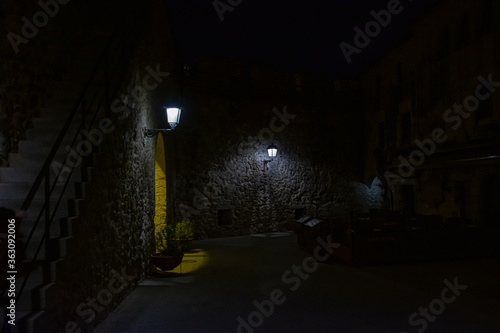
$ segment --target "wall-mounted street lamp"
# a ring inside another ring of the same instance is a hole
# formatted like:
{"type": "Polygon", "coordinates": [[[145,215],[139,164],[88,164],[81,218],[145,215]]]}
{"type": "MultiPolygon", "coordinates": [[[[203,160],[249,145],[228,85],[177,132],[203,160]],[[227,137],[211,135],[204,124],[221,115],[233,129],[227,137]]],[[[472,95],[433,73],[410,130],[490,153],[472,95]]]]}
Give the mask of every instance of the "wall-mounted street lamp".
{"type": "Polygon", "coordinates": [[[171,128],[169,129],[145,129],[144,132],[145,137],[154,137],[157,133],[171,131],[177,126],[179,122],[182,109],[183,108],[173,107],[163,107],[166,109],[167,119],[168,122],[171,128]]]}
{"type": "Polygon", "coordinates": [[[272,159],[266,160],[264,160],[264,167],[266,170],[269,166],[268,165],[277,155],[278,148],[272,142],[267,148],[268,156],[272,159]]]}
{"type": "Polygon", "coordinates": [[[276,146],[272,143],[270,143],[272,144],[267,147],[268,155],[268,156],[272,158],[276,157],[277,153],[277,146],[276,146]]]}

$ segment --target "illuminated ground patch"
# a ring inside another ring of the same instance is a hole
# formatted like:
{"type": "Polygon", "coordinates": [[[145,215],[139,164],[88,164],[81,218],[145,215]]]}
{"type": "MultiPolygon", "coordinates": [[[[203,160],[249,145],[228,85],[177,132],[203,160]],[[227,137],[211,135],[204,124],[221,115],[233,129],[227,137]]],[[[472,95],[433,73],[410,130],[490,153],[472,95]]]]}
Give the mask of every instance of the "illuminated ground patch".
{"type": "Polygon", "coordinates": [[[163,271],[154,267],[155,271],[151,272],[151,276],[166,277],[171,277],[192,274],[199,270],[204,266],[205,266],[208,259],[208,255],[207,252],[201,249],[194,249],[189,252],[184,254],[183,260],[179,266],[172,270],[168,271],[163,271]]]}

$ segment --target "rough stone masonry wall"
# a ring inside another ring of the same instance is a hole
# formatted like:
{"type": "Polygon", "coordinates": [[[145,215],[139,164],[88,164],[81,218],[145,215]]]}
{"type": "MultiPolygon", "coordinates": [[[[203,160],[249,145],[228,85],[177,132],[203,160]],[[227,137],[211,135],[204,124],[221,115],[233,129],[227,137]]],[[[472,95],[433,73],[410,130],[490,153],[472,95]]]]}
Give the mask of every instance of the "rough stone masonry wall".
{"type": "MultiPolygon", "coordinates": [[[[111,121],[114,130],[105,136],[102,144],[98,146],[93,158],[90,181],[85,187],[85,196],[79,207],[80,218],[74,227],[74,237],[71,243],[70,252],[64,259],[55,290],[57,302],[47,311],[51,319],[51,329],[64,331],[66,325],[75,325],[84,332],[89,332],[119,304],[145,275],[148,258],[153,246],[154,186],[154,139],[144,139],[143,128],[156,128],[162,125],[158,123],[162,100],[169,92],[174,77],[162,77],[162,82],[154,89],[147,90],[128,111],[120,111],[124,104],[118,103],[110,115],[106,115],[111,121]],[[122,283],[115,278],[122,275],[122,283]],[[97,305],[93,308],[92,299],[97,305]]],[[[144,87],[144,78],[148,73],[147,66],[155,70],[158,65],[163,73],[173,68],[172,48],[168,47],[171,41],[168,32],[153,30],[154,26],[159,27],[167,15],[161,1],[152,0],[147,3],[149,25],[138,27],[141,38],[121,85],[111,98],[111,102],[123,95],[132,96],[129,88],[144,87]]],[[[130,47],[134,47],[133,40],[129,40],[130,47]]]]}
{"type": "MultiPolygon", "coordinates": [[[[290,95],[273,96],[273,86],[256,95],[250,85],[236,91],[222,84],[223,88],[218,91],[213,81],[209,93],[198,87],[191,90],[188,83],[185,109],[186,117],[179,128],[179,139],[176,143],[175,150],[177,167],[176,184],[176,218],[190,220],[194,223],[197,236],[202,238],[237,235],[260,232],[284,230],[295,220],[296,209],[311,216],[326,219],[346,216],[350,211],[369,208],[364,194],[353,190],[354,182],[363,178],[359,173],[361,166],[361,148],[359,141],[364,124],[359,122],[358,111],[355,100],[348,97],[355,89],[341,94],[333,88],[322,98],[290,95]],[[272,142],[279,147],[278,157],[268,163],[267,146],[272,142]],[[276,112],[283,114],[284,105],[288,114],[297,115],[283,126],[276,112]],[[219,221],[224,214],[228,214],[232,222],[227,225],[219,225],[219,221]]],[[[330,87],[318,83],[324,90],[330,87]]]]}

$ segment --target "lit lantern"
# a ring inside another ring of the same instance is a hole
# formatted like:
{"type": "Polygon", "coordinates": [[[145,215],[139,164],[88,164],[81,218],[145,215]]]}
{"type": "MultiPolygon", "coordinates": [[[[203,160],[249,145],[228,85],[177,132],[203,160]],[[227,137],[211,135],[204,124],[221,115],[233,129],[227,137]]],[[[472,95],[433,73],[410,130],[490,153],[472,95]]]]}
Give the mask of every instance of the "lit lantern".
{"type": "Polygon", "coordinates": [[[267,147],[267,149],[269,157],[276,157],[277,153],[277,148],[273,143],[267,147]]]}
{"type": "Polygon", "coordinates": [[[165,133],[173,130],[177,126],[179,122],[182,109],[181,108],[173,107],[164,107],[166,110],[167,120],[170,126],[170,128],[166,129],[144,129],[144,137],[146,138],[150,138],[155,136],[156,134],[161,133],[165,133]]]}
{"type": "Polygon", "coordinates": [[[169,107],[170,108],[165,108],[166,110],[167,116],[167,120],[172,129],[174,129],[179,122],[182,109],[181,108],[169,107]]]}

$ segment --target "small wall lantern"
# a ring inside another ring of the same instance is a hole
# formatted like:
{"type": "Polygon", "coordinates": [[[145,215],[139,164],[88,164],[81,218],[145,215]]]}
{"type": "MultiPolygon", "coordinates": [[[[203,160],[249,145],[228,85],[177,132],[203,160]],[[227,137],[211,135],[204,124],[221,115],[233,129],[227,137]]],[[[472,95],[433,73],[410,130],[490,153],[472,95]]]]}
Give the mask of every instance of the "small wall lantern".
{"type": "Polygon", "coordinates": [[[165,108],[166,110],[167,116],[167,120],[172,129],[174,129],[177,125],[179,122],[182,109],[181,108],[173,107],[168,107],[170,108],[165,108]]]}
{"type": "Polygon", "coordinates": [[[272,144],[267,147],[268,155],[268,156],[272,158],[276,157],[277,153],[277,146],[276,146],[272,143],[270,143],[272,144]]]}
{"type": "Polygon", "coordinates": [[[265,158],[264,163],[264,169],[266,169],[270,166],[268,165],[277,155],[278,148],[272,142],[267,148],[268,156],[272,159],[266,160],[265,158]]]}
{"type": "Polygon", "coordinates": [[[164,109],[166,109],[167,120],[171,128],[169,129],[145,129],[144,132],[145,137],[154,137],[157,133],[164,132],[172,131],[177,126],[179,122],[182,109],[183,108],[175,107],[164,107],[164,109]]]}

